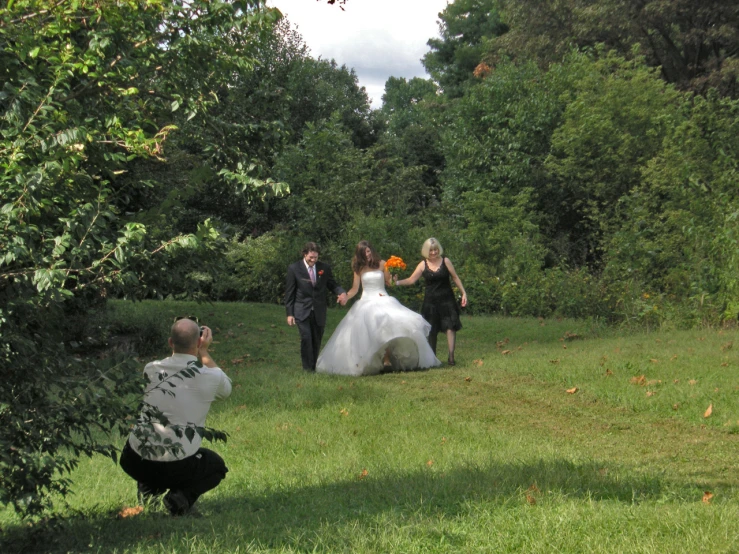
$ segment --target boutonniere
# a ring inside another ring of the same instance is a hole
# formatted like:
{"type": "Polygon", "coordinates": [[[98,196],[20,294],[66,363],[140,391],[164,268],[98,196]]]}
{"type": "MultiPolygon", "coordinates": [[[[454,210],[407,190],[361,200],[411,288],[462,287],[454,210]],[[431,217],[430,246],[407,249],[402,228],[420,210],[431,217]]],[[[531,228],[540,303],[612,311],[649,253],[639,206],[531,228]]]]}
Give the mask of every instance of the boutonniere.
{"type": "Polygon", "coordinates": [[[319,269],[318,274],[319,277],[323,275],[324,271],[325,270],[320,270],[319,269]]]}

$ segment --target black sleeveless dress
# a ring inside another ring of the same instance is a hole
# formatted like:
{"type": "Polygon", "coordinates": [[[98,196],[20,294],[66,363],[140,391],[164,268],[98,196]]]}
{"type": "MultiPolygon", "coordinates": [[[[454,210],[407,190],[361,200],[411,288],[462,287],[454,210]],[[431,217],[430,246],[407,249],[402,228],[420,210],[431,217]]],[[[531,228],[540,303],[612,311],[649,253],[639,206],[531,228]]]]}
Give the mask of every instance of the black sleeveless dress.
{"type": "Polygon", "coordinates": [[[424,260],[425,267],[422,276],[426,284],[425,294],[421,312],[422,317],[432,325],[430,335],[449,330],[457,331],[461,329],[460,311],[451,286],[451,275],[445,263],[444,257],[438,271],[433,271],[429,268],[428,263],[424,260]]]}

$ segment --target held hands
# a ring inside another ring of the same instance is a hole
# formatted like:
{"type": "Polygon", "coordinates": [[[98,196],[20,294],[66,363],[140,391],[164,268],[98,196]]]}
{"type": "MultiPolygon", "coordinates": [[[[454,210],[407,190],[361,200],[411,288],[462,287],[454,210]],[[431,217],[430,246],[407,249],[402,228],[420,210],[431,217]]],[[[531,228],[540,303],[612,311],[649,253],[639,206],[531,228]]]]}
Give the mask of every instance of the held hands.
{"type": "Polygon", "coordinates": [[[348,300],[347,294],[344,292],[337,296],[337,301],[341,306],[345,306],[348,300]]]}

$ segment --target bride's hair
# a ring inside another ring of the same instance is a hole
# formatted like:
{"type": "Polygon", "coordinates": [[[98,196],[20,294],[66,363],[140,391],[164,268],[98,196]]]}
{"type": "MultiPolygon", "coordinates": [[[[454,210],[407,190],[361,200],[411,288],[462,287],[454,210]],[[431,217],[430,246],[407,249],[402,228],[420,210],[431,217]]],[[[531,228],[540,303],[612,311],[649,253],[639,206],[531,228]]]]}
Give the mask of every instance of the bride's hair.
{"type": "Polygon", "coordinates": [[[366,267],[373,269],[379,268],[380,262],[380,257],[377,253],[372,245],[367,240],[361,240],[357,246],[352,261],[351,266],[353,271],[358,274],[366,267]],[[370,259],[367,259],[366,250],[368,247],[370,250],[370,259]]]}

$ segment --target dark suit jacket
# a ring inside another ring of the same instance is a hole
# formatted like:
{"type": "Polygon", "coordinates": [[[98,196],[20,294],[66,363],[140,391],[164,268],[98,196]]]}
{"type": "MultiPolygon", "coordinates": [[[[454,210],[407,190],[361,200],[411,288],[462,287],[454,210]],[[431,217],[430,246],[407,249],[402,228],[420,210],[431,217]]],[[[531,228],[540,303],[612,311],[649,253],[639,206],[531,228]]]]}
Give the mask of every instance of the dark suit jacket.
{"type": "Polygon", "coordinates": [[[339,286],[335,280],[330,266],[319,261],[315,264],[316,276],[316,286],[312,285],[305,263],[302,259],[288,266],[286,282],[285,303],[287,316],[293,316],[298,321],[302,321],[308,318],[312,309],[315,314],[317,324],[321,327],[325,327],[327,306],[327,291],[331,291],[336,296],[346,291],[339,286]]]}

